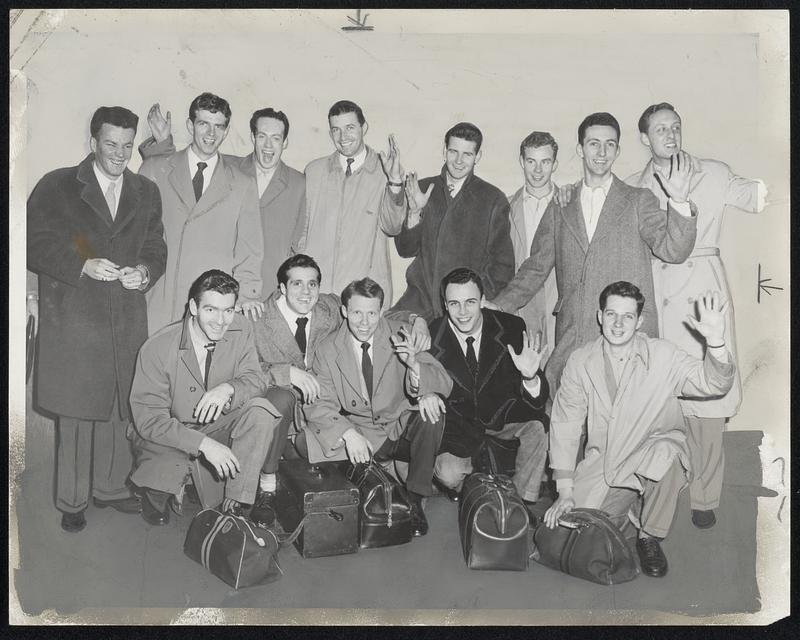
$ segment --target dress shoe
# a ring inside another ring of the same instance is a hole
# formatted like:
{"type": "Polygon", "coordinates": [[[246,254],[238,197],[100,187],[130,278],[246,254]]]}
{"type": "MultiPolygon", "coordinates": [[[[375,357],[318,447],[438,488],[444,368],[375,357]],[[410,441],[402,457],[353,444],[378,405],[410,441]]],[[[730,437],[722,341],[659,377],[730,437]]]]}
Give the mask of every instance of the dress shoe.
{"type": "Polygon", "coordinates": [[[61,526],[64,531],[75,533],[73,532],[78,532],[84,529],[86,525],[86,521],[83,510],[75,513],[66,512],[62,512],[61,526]]]}
{"type": "Polygon", "coordinates": [[[691,514],[691,520],[695,527],[702,529],[713,527],[716,522],[715,514],[713,510],[698,510],[692,509],[691,514]]]}
{"type": "Polygon", "coordinates": [[[450,501],[454,503],[458,503],[460,498],[460,493],[455,489],[447,487],[442,486],[441,489],[442,494],[446,496],[450,501]]]}
{"type": "MultiPolygon", "coordinates": [[[[168,506],[169,498],[163,501],[164,503],[161,508],[154,502],[153,497],[150,491],[144,490],[140,495],[142,508],[141,513],[144,520],[149,524],[156,526],[166,525],[170,519],[168,506]]],[[[161,501],[156,499],[157,503],[161,501]]]]}
{"type": "Polygon", "coordinates": [[[131,514],[136,514],[141,513],[142,507],[140,498],[136,495],[132,495],[124,498],[112,500],[103,500],[96,497],[93,498],[94,507],[101,508],[111,507],[122,513],[131,514]]]}
{"type": "Polygon", "coordinates": [[[662,550],[658,539],[651,537],[640,538],[637,539],[636,547],[640,562],[641,569],[644,574],[653,577],[663,577],[667,572],[668,567],[667,560],[662,550]]]}
{"type": "Polygon", "coordinates": [[[411,527],[413,536],[418,537],[426,535],[429,528],[428,522],[423,509],[421,498],[410,496],[411,518],[411,527]]]}
{"type": "Polygon", "coordinates": [[[275,504],[276,496],[274,492],[266,492],[259,490],[257,494],[249,516],[250,521],[258,527],[269,528],[274,524],[276,516],[276,509],[275,504]]]}

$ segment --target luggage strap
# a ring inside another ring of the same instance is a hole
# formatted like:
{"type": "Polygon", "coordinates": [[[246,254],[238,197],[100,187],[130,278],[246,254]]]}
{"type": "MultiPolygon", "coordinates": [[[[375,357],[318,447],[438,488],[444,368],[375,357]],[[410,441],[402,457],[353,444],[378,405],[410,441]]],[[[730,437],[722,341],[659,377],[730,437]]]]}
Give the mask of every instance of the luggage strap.
{"type": "Polygon", "coordinates": [[[291,534],[280,536],[280,546],[283,547],[290,545],[298,538],[305,525],[311,516],[322,515],[326,515],[337,521],[342,521],[344,517],[341,513],[329,508],[328,508],[317,511],[311,511],[305,514],[291,534]]]}

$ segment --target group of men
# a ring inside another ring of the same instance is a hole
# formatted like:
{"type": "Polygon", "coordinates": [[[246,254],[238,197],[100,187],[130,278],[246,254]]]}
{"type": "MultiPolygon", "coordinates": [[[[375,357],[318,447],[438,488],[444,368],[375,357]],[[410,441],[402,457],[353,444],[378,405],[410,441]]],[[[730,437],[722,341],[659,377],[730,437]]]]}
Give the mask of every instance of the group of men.
{"type": "Polygon", "coordinates": [[[438,487],[454,501],[487,437],[519,441],[513,480],[524,501],[536,504],[549,462],[559,495],[543,517],[549,527],[574,506],[603,508],[623,526],[628,517],[638,528],[637,548],[644,573],[661,577],[668,566],[659,542],[670,528],[679,492],[690,478],[692,520],[698,528],[713,526],[722,486],[722,429],[740,402],[732,308],[717,244],[726,206],[754,212],[764,208],[764,184],[735,176],[724,163],[696,158],[682,150],[680,116],[667,102],[648,107],[639,122],[640,138],[653,155],[643,172],[621,182],[611,171],[620,150],[620,125],[610,113],[591,113],[577,128],[583,179],[559,189],[553,182],[559,146],[549,133],[534,131],[519,146],[525,185],[510,198],[474,173],[481,156],[482,132],[470,122],[458,123],[445,133],[442,172],[425,180],[402,168],[397,140],[390,135],[387,152],[376,153],[363,142],[369,126],[359,105],[344,99],[329,108],[328,124],[335,151],[298,172],[280,160],[288,144],[289,120],[281,110],[261,108],[249,120],[254,153],[239,158],[218,152],[231,126],[230,104],[208,92],[192,100],[186,124],[192,143],[178,152],[171,140],[171,115],[154,104],[147,116],[153,136],[139,147],[144,160],[138,176],[128,169],[139,118],[124,107],[100,107],[91,120],[90,154],[78,165],[43,176],[28,200],[28,268],[39,276],[39,291],[28,293],[29,309],[40,316],[36,406],[57,418],[56,501],[66,532],[84,529],[87,504],[140,514],[154,526],[181,512],[184,490],[198,461],[226,480],[223,509],[272,526],[279,459],[298,454],[311,461],[377,462],[388,465],[409,490],[415,535],[428,532],[422,501],[438,487]],[[389,239],[402,257],[411,257],[406,290],[392,307],[389,239]]]}

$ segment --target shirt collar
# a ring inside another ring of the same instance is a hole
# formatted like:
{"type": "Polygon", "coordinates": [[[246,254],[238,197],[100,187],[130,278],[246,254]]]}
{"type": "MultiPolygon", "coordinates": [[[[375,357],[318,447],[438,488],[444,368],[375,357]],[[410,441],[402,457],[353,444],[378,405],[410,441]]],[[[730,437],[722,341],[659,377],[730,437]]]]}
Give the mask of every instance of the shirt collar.
{"type": "Polygon", "coordinates": [[[531,199],[539,201],[551,198],[554,194],[555,190],[555,186],[551,180],[549,190],[544,196],[538,197],[528,192],[527,185],[523,185],[523,197],[525,201],[531,199]]]}
{"type": "Polygon", "coordinates": [[[583,184],[584,190],[589,193],[591,193],[593,189],[600,188],[603,190],[605,196],[607,196],[611,186],[613,182],[613,174],[610,172],[608,178],[602,184],[597,187],[592,187],[588,185],[584,178],[583,184]]]}
{"type": "Polygon", "coordinates": [[[466,341],[468,337],[472,337],[475,339],[475,343],[479,343],[482,336],[483,322],[481,322],[481,325],[478,330],[470,334],[464,334],[459,331],[448,317],[448,323],[452,331],[456,337],[459,342],[466,348],[466,341]]]}
{"type": "MultiPolygon", "coordinates": [[[[647,369],[649,363],[649,350],[647,336],[641,332],[636,332],[634,336],[631,352],[630,359],[639,358],[647,369]]],[[[601,337],[603,354],[607,354],[607,344],[604,338],[601,337]]]]}
{"type": "MultiPolygon", "coordinates": [[[[362,342],[357,339],[348,330],[348,333],[353,345],[357,352],[361,353],[361,346],[362,342]]],[[[373,352],[374,339],[375,335],[373,332],[373,335],[365,342],[369,343],[370,347],[370,357],[374,357],[372,352],[373,352]]]]}
{"type": "Polygon", "coordinates": [[[102,192],[105,194],[108,188],[109,184],[114,184],[115,192],[118,193],[121,188],[123,179],[123,175],[121,175],[117,178],[113,180],[104,174],[98,167],[96,160],[92,162],[92,167],[102,192]]]}
{"type": "MultiPolygon", "coordinates": [[[[352,157],[353,161],[351,168],[351,172],[357,171],[364,163],[367,153],[367,148],[365,144],[359,153],[352,157]]],[[[348,158],[339,152],[338,154],[339,161],[343,171],[346,171],[348,158]]]]}
{"type": "Polygon", "coordinates": [[[212,157],[206,160],[200,159],[194,152],[191,145],[187,148],[187,153],[190,175],[193,177],[197,170],[197,162],[205,162],[207,166],[203,173],[204,179],[207,181],[213,173],[219,158],[219,154],[218,152],[212,157]]]}
{"type": "Polygon", "coordinates": [[[296,321],[300,318],[307,318],[310,320],[313,310],[305,315],[298,314],[289,307],[285,295],[281,295],[276,301],[276,306],[292,329],[296,329],[296,321]]]}

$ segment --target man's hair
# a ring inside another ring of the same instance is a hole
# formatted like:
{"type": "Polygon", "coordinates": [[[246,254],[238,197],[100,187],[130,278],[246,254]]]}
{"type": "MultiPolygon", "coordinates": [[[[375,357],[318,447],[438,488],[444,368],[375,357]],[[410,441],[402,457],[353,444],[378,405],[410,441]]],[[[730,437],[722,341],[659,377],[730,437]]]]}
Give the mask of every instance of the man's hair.
{"type": "Polygon", "coordinates": [[[250,120],[250,127],[251,133],[255,136],[257,132],[257,124],[259,119],[264,117],[276,119],[283,123],[284,127],[283,139],[287,141],[289,133],[289,127],[290,127],[288,118],[283,111],[277,111],[271,107],[267,107],[258,110],[253,113],[250,120]]]}
{"type": "Polygon", "coordinates": [[[468,122],[460,122],[449,129],[446,133],[444,139],[445,147],[448,147],[450,137],[456,137],[468,141],[476,143],[476,154],[480,149],[482,144],[483,138],[481,131],[476,125],[468,122]]]}
{"type": "Polygon", "coordinates": [[[194,301],[198,306],[203,293],[207,291],[213,291],[224,295],[233,293],[238,300],[239,289],[239,285],[238,281],[228,274],[218,269],[211,269],[201,274],[192,284],[189,291],[189,299],[194,301]]]}
{"type": "Polygon", "coordinates": [[[618,281],[606,286],[601,293],[599,297],[599,302],[601,311],[605,310],[608,297],[614,295],[622,297],[631,298],[635,300],[637,304],[637,316],[641,315],[645,301],[645,299],[639,288],[627,281],[618,281]]]}
{"type": "Polygon", "coordinates": [[[582,146],[586,130],[591,126],[609,126],[615,129],[617,136],[617,142],[619,143],[621,137],[620,126],[616,118],[608,112],[599,112],[588,115],[581,123],[578,128],[578,141],[582,146]]]}
{"type": "Polygon", "coordinates": [[[552,135],[548,132],[544,132],[534,131],[527,136],[520,144],[520,156],[522,159],[526,148],[539,148],[549,145],[552,147],[554,155],[552,160],[556,161],[558,150],[558,146],[552,135]]]}
{"type": "Polygon", "coordinates": [[[341,304],[346,308],[350,299],[354,295],[358,295],[367,298],[376,298],[380,300],[380,305],[382,308],[384,301],[384,292],[381,286],[369,277],[366,277],[359,280],[354,280],[344,288],[341,294],[341,304]]]}
{"type": "Polygon", "coordinates": [[[472,282],[476,284],[482,297],[484,293],[484,288],[481,277],[474,271],[466,267],[457,267],[445,275],[442,279],[440,285],[440,297],[443,309],[447,309],[446,298],[446,289],[449,284],[466,284],[472,282]]]}
{"type": "Polygon", "coordinates": [[[124,107],[118,106],[109,107],[105,106],[100,106],[94,113],[91,119],[90,126],[90,133],[93,139],[97,139],[103,124],[107,124],[127,129],[132,129],[136,132],[138,125],[138,116],[131,111],[124,107]]]}
{"type": "Polygon", "coordinates": [[[363,126],[366,121],[362,109],[354,102],[347,100],[339,100],[330,107],[328,114],[328,121],[332,117],[342,115],[349,113],[355,113],[357,117],[359,124],[363,126]]]}
{"type": "Polygon", "coordinates": [[[231,115],[232,113],[229,104],[226,100],[216,95],[209,92],[204,92],[195,98],[190,105],[189,110],[189,119],[194,122],[198,110],[205,110],[214,113],[220,112],[226,117],[226,127],[230,122],[231,115]]]}
{"type": "Polygon", "coordinates": [[[639,119],[638,124],[638,128],[641,133],[647,134],[650,117],[660,110],[668,110],[673,112],[679,117],[673,105],[663,101],[662,103],[654,104],[646,108],[639,119]]]}
{"type": "Polygon", "coordinates": [[[319,266],[313,258],[304,254],[295,254],[283,262],[278,269],[277,274],[278,283],[286,285],[288,281],[288,274],[289,270],[296,267],[305,268],[312,268],[316,270],[317,274],[317,283],[321,283],[321,271],[319,266]]]}

